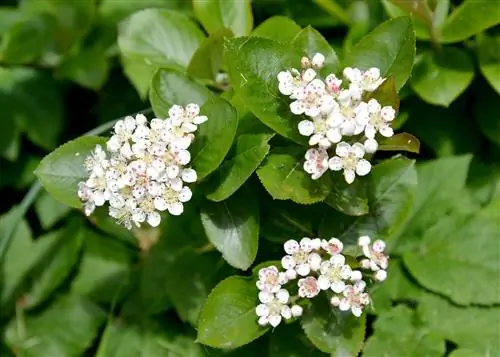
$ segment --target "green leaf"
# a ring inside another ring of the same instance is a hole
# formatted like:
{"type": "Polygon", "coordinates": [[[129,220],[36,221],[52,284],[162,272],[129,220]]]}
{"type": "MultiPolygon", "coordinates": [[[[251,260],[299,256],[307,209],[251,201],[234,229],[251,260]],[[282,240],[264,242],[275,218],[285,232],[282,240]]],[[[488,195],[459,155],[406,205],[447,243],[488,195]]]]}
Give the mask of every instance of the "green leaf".
{"type": "Polygon", "coordinates": [[[304,171],[302,166],[303,162],[304,149],[296,147],[282,147],[273,149],[269,154],[257,172],[258,177],[271,196],[275,199],[284,200],[289,199],[297,203],[304,204],[312,204],[323,200],[329,195],[331,187],[330,175],[325,175],[318,180],[312,180],[309,174],[304,171]]]}
{"type": "Polygon", "coordinates": [[[3,6],[0,10],[0,37],[20,19],[22,14],[21,13],[17,8],[13,7],[11,7],[3,6]]]}
{"type": "Polygon", "coordinates": [[[497,287],[484,277],[497,276],[500,272],[500,252],[495,249],[485,249],[485,247],[492,247],[497,241],[500,234],[500,227],[498,223],[498,215],[500,211],[500,200],[496,200],[478,212],[472,215],[453,213],[425,232],[419,250],[409,251],[404,254],[404,261],[413,276],[425,287],[448,297],[457,304],[500,304],[500,298],[497,287]],[[452,276],[449,272],[445,267],[453,267],[452,276]]]}
{"type": "Polygon", "coordinates": [[[241,187],[258,167],[270,150],[269,140],[272,135],[266,134],[243,134],[236,139],[235,144],[227,159],[222,164],[212,176],[208,183],[208,187],[206,197],[211,200],[217,202],[223,201],[229,197],[241,187]]]}
{"type": "Polygon", "coordinates": [[[487,308],[485,307],[459,307],[450,303],[449,301],[434,294],[426,294],[424,298],[420,300],[418,311],[419,317],[432,333],[440,336],[444,339],[451,341],[463,348],[470,348],[482,353],[481,356],[496,356],[500,354],[500,341],[498,338],[498,317],[500,313],[500,308],[497,306],[487,308]]]}
{"type": "Polygon", "coordinates": [[[487,88],[486,90],[478,94],[475,105],[475,115],[481,129],[482,133],[488,137],[492,141],[498,145],[500,145],[500,118],[499,113],[491,103],[495,103],[500,96],[491,89],[487,88]]]}
{"type": "Polygon", "coordinates": [[[467,53],[460,49],[451,47],[445,47],[437,52],[427,52],[423,54],[416,63],[411,81],[412,89],[423,99],[429,103],[447,107],[469,86],[474,76],[474,67],[472,62],[467,53]]]}
{"type": "Polygon", "coordinates": [[[81,202],[77,195],[78,183],[86,180],[89,175],[84,166],[84,161],[91,151],[98,145],[105,147],[106,139],[99,137],[80,137],[61,146],[43,159],[35,172],[41,183],[48,193],[61,202],[69,206],[76,208],[81,208],[81,202]]]}
{"type": "Polygon", "coordinates": [[[396,90],[395,83],[393,77],[388,77],[374,92],[368,93],[366,100],[372,99],[376,99],[382,106],[390,106],[395,109],[396,113],[399,111],[400,103],[400,98],[396,90]]]}
{"type": "Polygon", "coordinates": [[[405,84],[409,77],[412,69],[415,52],[415,36],[412,24],[409,17],[400,17],[385,22],[381,24],[356,44],[352,50],[346,56],[343,63],[343,67],[357,67],[364,70],[374,67],[379,68],[383,77],[393,76],[397,91],[405,84]]]}
{"type": "Polygon", "coordinates": [[[385,151],[405,151],[419,154],[420,150],[420,143],[418,139],[414,136],[410,134],[406,133],[400,133],[388,138],[384,138],[379,144],[378,150],[385,151]]]}
{"type": "Polygon", "coordinates": [[[217,203],[207,202],[202,206],[201,219],[208,238],[217,249],[223,254],[223,258],[232,266],[242,270],[247,270],[253,263],[257,255],[259,235],[259,207],[258,202],[253,194],[248,190],[242,189],[225,201],[217,203]]]}
{"type": "Polygon", "coordinates": [[[251,111],[266,125],[281,135],[300,143],[306,143],[304,136],[300,135],[297,128],[300,117],[292,114],[289,107],[290,101],[287,97],[278,92],[277,74],[281,71],[299,67],[301,53],[290,46],[266,39],[254,37],[229,39],[225,43],[225,56],[232,85],[237,95],[240,96],[245,106],[251,111]]]}
{"type": "Polygon", "coordinates": [[[461,41],[498,24],[500,24],[500,8],[495,1],[485,0],[465,0],[460,6],[455,9],[445,22],[441,30],[441,41],[444,43],[452,43],[461,41]]]}
{"type": "Polygon", "coordinates": [[[256,339],[264,334],[268,330],[258,325],[255,313],[255,308],[258,303],[257,299],[258,291],[254,281],[251,279],[237,276],[233,276],[224,280],[216,286],[209,296],[203,309],[199,321],[197,342],[213,347],[218,348],[232,349],[246,344],[256,339]]]}
{"type": "Polygon", "coordinates": [[[494,89],[500,94],[500,50],[497,49],[500,48],[500,36],[490,37],[483,33],[478,42],[479,48],[478,47],[479,63],[479,67],[483,75],[494,89]]]}
{"type": "Polygon", "coordinates": [[[280,16],[274,16],[269,18],[257,26],[251,35],[269,39],[281,42],[288,43],[292,41],[297,35],[301,31],[301,27],[288,17],[280,16]]]}
{"type": "Polygon", "coordinates": [[[413,310],[403,305],[400,305],[379,316],[374,325],[374,334],[368,339],[362,355],[368,357],[391,356],[422,357],[420,356],[433,357],[442,357],[446,350],[444,339],[420,326],[415,323],[415,314],[413,310]]]}
{"type": "Polygon", "coordinates": [[[51,15],[42,13],[43,14],[34,14],[20,19],[3,34],[0,45],[0,62],[11,64],[24,64],[36,61],[52,40],[55,28],[54,23],[54,19],[51,15]]]}
{"type": "Polygon", "coordinates": [[[156,116],[162,118],[167,118],[169,109],[175,104],[184,106],[190,103],[194,103],[202,106],[208,99],[212,97],[212,93],[207,88],[180,72],[174,70],[164,69],[158,69],[155,73],[151,81],[151,85],[149,94],[151,105],[156,116]]]}
{"type": "Polygon", "coordinates": [[[306,356],[311,357],[326,357],[326,355],[316,349],[304,336],[304,334],[297,322],[293,324],[284,324],[279,326],[279,328],[275,329],[271,335],[269,343],[269,357],[302,357],[306,356]]]}
{"type": "Polygon", "coordinates": [[[216,32],[215,32],[205,39],[193,55],[191,60],[187,69],[187,73],[191,76],[199,78],[212,80],[216,79],[216,76],[223,64],[223,45],[226,37],[232,37],[233,33],[229,30],[224,28],[216,32]]]}
{"type": "Polygon", "coordinates": [[[207,116],[208,120],[205,123],[201,124],[191,150],[193,157],[192,166],[197,172],[198,180],[201,181],[220,166],[231,147],[235,136],[238,124],[238,114],[235,108],[229,102],[222,98],[216,97],[206,102],[201,108],[200,113],[207,116]]]}
{"type": "Polygon", "coordinates": [[[35,210],[39,219],[41,225],[44,230],[51,228],[54,224],[61,220],[71,209],[67,206],[62,204],[58,201],[54,199],[51,195],[44,191],[38,198],[35,202],[35,210]]]}
{"type": "Polygon", "coordinates": [[[363,180],[356,180],[351,184],[347,184],[344,179],[339,178],[334,180],[332,185],[331,192],[325,201],[328,205],[342,213],[352,216],[361,216],[366,214],[369,212],[368,197],[368,191],[367,182],[363,180]]]}
{"type": "Polygon", "coordinates": [[[120,24],[119,29],[118,44],[122,53],[127,57],[134,59],[139,59],[145,61],[150,64],[166,67],[180,68],[186,68],[192,56],[203,40],[204,36],[201,30],[186,16],[181,13],[164,9],[156,9],[152,8],[136,12],[129,17],[120,24]]]}
{"type": "Polygon", "coordinates": [[[306,56],[312,59],[313,56],[317,53],[322,53],[325,57],[324,67],[321,69],[321,73],[328,74],[338,72],[340,64],[337,55],[330,45],[320,33],[311,27],[308,26],[297,34],[297,35],[292,42],[293,47],[294,46],[306,56]]]}
{"type": "Polygon", "coordinates": [[[24,357],[38,357],[57,356],[78,357],[92,345],[93,340],[97,337],[100,327],[105,321],[106,316],[100,308],[84,299],[74,296],[65,296],[55,302],[38,314],[27,316],[25,320],[18,321],[14,320],[6,327],[5,339],[8,345],[24,357]],[[23,328],[19,329],[18,323],[24,324],[23,328]]]}
{"type": "Polygon", "coordinates": [[[122,54],[120,58],[124,73],[127,77],[136,90],[142,100],[147,98],[149,92],[149,88],[151,80],[156,71],[156,66],[147,63],[143,60],[130,58],[122,54]]]}
{"type": "Polygon", "coordinates": [[[360,317],[356,317],[349,312],[340,312],[338,309],[334,310],[325,298],[318,300],[314,300],[300,321],[306,335],[313,344],[320,350],[331,355],[332,357],[351,356],[357,355],[360,351],[365,337],[366,321],[366,313],[360,317]]]}
{"type": "Polygon", "coordinates": [[[81,86],[91,89],[96,90],[100,89],[106,81],[110,70],[110,61],[106,52],[105,49],[96,47],[83,48],[80,52],[64,60],[58,69],[60,75],[73,81],[81,86]]]}
{"type": "Polygon", "coordinates": [[[229,28],[233,32],[235,36],[246,36],[252,31],[253,25],[253,18],[250,0],[241,0],[237,3],[229,0],[215,0],[211,1],[197,0],[193,0],[193,6],[195,14],[203,26],[209,34],[214,33],[223,28],[229,28]]]}
{"type": "Polygon", "coordinates": [[[453,350],[449,357],[484,357],[484,354],[474,350],[459,348],[460,349],[453,350]]]}
{"type": "Polygon", "coordinates": [[[106,234],[119,240],[131,247],[138,247],[138,240],[134,236],[134,234],[123,226],[118,224],[115,219],[110,216],[107,207],[97,207],[91,216],[87,217],[88,221],[94,226],[101,232],[106,234]]]}

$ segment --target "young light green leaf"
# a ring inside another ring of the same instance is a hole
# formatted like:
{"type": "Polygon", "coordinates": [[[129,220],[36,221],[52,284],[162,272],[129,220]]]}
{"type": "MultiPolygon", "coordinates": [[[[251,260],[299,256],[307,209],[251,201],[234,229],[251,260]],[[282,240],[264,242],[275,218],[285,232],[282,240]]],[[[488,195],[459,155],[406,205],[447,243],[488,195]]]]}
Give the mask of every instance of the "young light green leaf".
{"type": "Polygon", "coordinates": [[[212,93],[207,88],[180,72],[169,69],[158,69],[155,73],[152,79],[149,94],[151,105],[156,116],[160,118],[168,118],[168,111],[174,104],[184,106],[190,103],[194,103],[202,106],[208,99],[212,97],[212,93]]]}
{"type": "Polygon", "coordinates": [[[237,2],[226,0],[215,0],[211,1],[199,0],[193,0],[193,7],[196,15],[208,33],[210,34],[214,33],[223,28],[229,28],[233,32],[235,36],[246,36],[252,31],[253,25],[253,15],[250,0],[241,0],[237,2]]]}
{"type": "Polygon", "coordinates": [[[474,76],[474,67],[472,62],[467,53],[460,49],[451,47],[446,47],[437,52],[427,52],[423,54],[416,63],[411,81],[412,88],[422,99],[434,105],[449,106],[470,84],[474,76]]]}
{"type": "Polygon", "coordinates": [[[388,138],[383,139],[379,144],[378,150],[385,151],[405,151],[419,154],[420,150],[420,143],[418,139],[414,136],[410,134],[406,133],[400,133],[388,138]]]}
{"type": "Polygon", "coordinates": [[[383,77],[393,76],[396,88],[398,91],[406,82],[410,76],[413,64],[415,53],[415,35],[410,17],[400,17],[385,22],[380,25],[356,44],[352,50],[346,56],[343,62],[343,67],[357,67],[364,70],[374,67],[379,68],[383,77]]]}
{"type": "Polygon", "coordinates": [[[148,96],[151,79],[156,71],[156,66],[151,64],[146,63],[144,60],[132,58],[126,56],[121,53],[120,59],[123,70],[125,74],[130,82],[134,87],[139,95],[141,99],[145,100],[148,96]]]}
{"type": "Polygon", "coordinates": [[[268,192],[274,199],[285,200],[289,199],[295,202],[303,204],[312,204],[324,200],[330,192],[331,186],[330,175],[325,175],[318,180],[312,180],[309,174],[305,172],[302,166],[303,162],[304,149],[297,147],[280,147],[272,150],[267,157],[257,172],[258,177],[268,192]]]}
{"type": "Polygon", "coordinates": [[[209,296],[203,309],[199,321],[197,342],[216,348],[233,349],[247,344],[261,336],[268,330],[259,326],[257,322],[257,317],[255,313],[255,308],[258,303],[257,297],[258,291],[253,279],[236,276],[232,276],[224,280],[215,287],[209,296]]]}
{"type": "Polygon", "coordinates": [[[500,7],[496,1],[486,0],[465,0],[460,6],[455,9],[445,22],[441,30],[441,41],[444,43],[450,43],[459,42],[498,24],[500,24],[500,7]]]}
{"type": "Polygon", "coordinates": [[[313,344],[320,350],[331,355],[332,357],[353,356],[357,355],[361,349],[365,335],[366,323],[366,313],[360,317],[356,317],[349,312],[341,312],[337,310],[332,311],[331,306],[325,298],[313,301],[311,305],[300,321],[306,335],[313,344]]]}
{"type": "Polygon", "coordinates": [[[500,36],[493,37],[483,34],[480,38],[478,42],[479,46],[479,67],[483,75],[494,89],[500,94],[500,50],[498,50],[500,47],[500,36]]]}
{"type": "Polygon", "coordinates": [[[500,208],[500,200],[496,200],[475,214],[470,215],[453,212],[451,216],[447,217],[425,232],[420,245],[421,249],[409,251],[404,255],[404,261],[413,276],[425,287],[448,297],[457,304],[478,304],[487,305],[500,303],[500,298],[497,287],[484,277],[500,275],[500,251],[493,249],[483,249],[495,245],[500,235],[500,227],[498,223],[500,208]],[[453,267],[453,274],[448,270],[443,267],[453,267]],[[459,277],[459,280],[452,279],[452,276],[459,277]]]}
{"type": "Polygon", "coordinates": [[[311,27],[309,26],[299,32],[292,42],[293,47],[294,46],[306,56],[312,59],[316,53],[322,53],[325,57],[325,61],[324,66],[320,72],[326,75],[338,72],[340,64],[336,53],[330,45],[320,33],[311,27]]]}
{"type": "Polygon", "coordinates": [[[165,9],[160,9],[152,8],[136,12],[121,23],[119,27],[118,44],[123,55],[130,58],[139,59],[147,63],[164,67],[181,68],[186,68],[192,56],[204,38],[202,31],[186,16],[181,13],[165,9]]]}
{"type": "Polygon", "coordinates": [[[405,11],[405,12],[414,14],[418,18],[429,27],[433,26],[432,25],[432,13],[426,1],[424,0],[414,0],[410,1],[400,0],[390,0],[393,4],[399,7],[405,11]]]}
{"type": "Polygon", "coordinates": [[[215,203],[207,202],[202,206],[201,219],[208,238],[222,254],[224,259],[232,266],[242,270],[247,270],[253,263],[257,254],[259,235],[259,207],[258,202],[253,194],[248,190],[241,189],[228,199],[222,202],[215,203]]]}
{"type": "Polygon", "coordinates": [[[229,102],[222,98],[218,97],[205,102],[200,111],[201,115],[206,115],[208,118],[207,122],[201,124],[191,151],[193,157],[192,166],[197,172],[198,180],[201,181],[220,166],[229,151],[235,136],[238,124],[238,114],[235,108],[229,102]]]}
{"type": "Polygon", "coordinates": [[[274,16],[259,24],[252,33],[251,36],[256,36],[273,40],[281,42],[288,43],[292,41],[297,35],[301,31],[301,27],[288,17],[280,16],[274,16]]]}
{"type": "Polygon", "coordinates": [[[208,183],[206,197],[211,200],[217,202],[223,201],[229,197],[240,188],[258,167],[270,150],[269,140],[272,135],[268,134],[243,134],[236,139],[234,148],[231,156],[227,158],[212,176],[208,183]]]}
{"type": "Polygon", "coordinates": [[[78,183],[86,180],[89,175],[84,166],[84,161],[91,151],[95,149],[96,145],[100,145],[105,148],[106,139],[99,137],[80,137],[61,146],[43,159],[40,163],[35,172],[41,183],[48,193],[61,202],[72,207],[77,208],[81,208],[81,202],[77,195],[78,183]]]}
{"type": "Polygon", "coordinates": [[[13,320],[7,327],[5,333],[5,340],[7,345],[22,355],[28,357],[67,356],[80,356],[91,346],[106,318],[105,314],[99,307],[80,297],[67,295],[53,303],[38,314],[32,316],[28,315],[23,322],[24,327],[21,331],[18,327],[19,321],[13,320]],[[37,343],[33,344],[33,338],[37,343]]]}
{"type": "Polygon", "coordinates": [[[236,94],[240,96],[245,106],[251,111],[266,125],[281,135],[300,143],[306,143],[305,137],[298,133],[297,127],[300,117],[292,114],[289,107],[290,99],[279,93],[277,76],[279,72],[292,68],[300,68],[301,52],[290,46],[266,39],[254,37],[229,39],[225,43],[225,56],[230,77],[236,94]]]}
{"type": "MultiPolygon", "coordinates": [[[[420,40],[429,41],[431,38],[431,26],[423,21],[417,16],[413,16],[412,19],[413,27],[414,25],[416,39],[420,40]]],[[[408,16],[409,13],[413,15],[412,11],[406,11],[400,7],[393,4],[393,0],[381,0],[382,5],[387,13],[391,18],[395,18],[403,16],[408,16]]],[[[404,2],[404,0],[397,0],[400,2],[404,2]]]]}
{"type": "Polygon", "coordinates": [[[479,352],[475,350],[460,348],[453,350],[449,356],[450,357],[484,357],[484,354],[479,352]]]}

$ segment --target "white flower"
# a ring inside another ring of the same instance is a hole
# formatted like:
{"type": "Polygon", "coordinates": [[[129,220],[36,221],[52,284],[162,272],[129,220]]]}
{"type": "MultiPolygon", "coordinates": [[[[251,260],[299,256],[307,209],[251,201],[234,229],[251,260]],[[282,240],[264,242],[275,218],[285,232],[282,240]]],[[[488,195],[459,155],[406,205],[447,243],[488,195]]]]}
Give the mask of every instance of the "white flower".
{"type": "Polygon", "coordinates": [[[327,87],[327,90],[331,93],[337,95],[340,91],[341,86],[342,84],[342,80],[337,78],[335,74],[330,74],[325,78],[325,82],[327,87]]]}
{"type": "Polygon", "coordinates": [[[259,279],[256,284],[259,290],[263,291],[267,291],[271,293],[277,293],[281,288],[282,284],[285,284],[288,280],[285,274],[278,271],[277,267],[273,266],[270,266],[265,268],[260,269],[258,275],[259,275],[259,279]]]}
{"type": "Polygon", "coordinates": [[[351,273],[351,275],[350,280],[355,282],[361,280],[362,280],[362,273],[358,270],[353,270],[351,273]]]}
{"type": "Polygon", "coordinates": [[[304,120],[299,122],[298,126],[299,134],[310,137],[309,144],[310,146],[318,145],[324,148],[329,148],[332,143],[337,143],[341,141],[342,137],[341,133],[339,128],[335,126],[335,122],[330,116],[318,115],[318,116],[309,120],[304,120]]]}
{"type": "Polygon", "coordinates": [[[314,79],[305,86],[297,89],[294,93],[295,101],[290,104],[290,109],[292,113],[298,115],[305,114],[311,117],[315,117],[321,114],[327,114],[331,112],[335,104],[333,97],[326,91],[324,82],[318,79],[314,79]]]}
{"type": "Polygon", "coordinates": [[[371,68],[368,70],[363,72],[356,68],[346,67],[343,72],[344,77],[350,81],[352,86],[357,88],[362,95],[363,90],[364,91],[372,92],[376,90],[385,79],[381,78],[380,71],[378,68],[371,68]]]}
{"type": "Polygon", "coordinates": [[[351,310],[352,314],[357,317],[361,316],[363,308],[370,303],[370,299],[368,294],[363,292],[366,285],[364,281],[360,280],[353,285],[347,285],[343,292],[343,296],[338,305],[339,309],[342,311],[346,311],[351,310]]]}
{"type": "Polygon", "coordinates": [[[374,279],[381,282],[386,280],[387,276],[387,272],[384,270],[377,270],[374,275],[374,279]]]}
{"type": "Polygon", "coordinates": [[[324,65],[325,60],[325,56],[324,55],[320,53],[316,53],[313,57],[311,63],[314,68],[322,68],[324,65]]]}
{"type": "Polygon", "coordinates": [[[306,160],[303,165],[304,171],[311,175],[311,179],[315,180],[320,178],[328,168],[328,155],[325,149],[309,149],[304,156],[306,160]]]}
{"type": "Polygon", "coordinates": [[[321,290],[326,290],[330,289],[337,293],[341,293],[345,289],[345,285],[344,281],[349,279],[351,276],[351,268],[345,264],[345,258],[342,254],[338,254],[334,256],[328,261],[321,262],[321,269],[320,267],[321,274],[318,278],[318,285],[321,290]]]}
{"type": "Polygon", "coordinates": [[[299,290],[298,291],[300,297],[311,298],[312,298],[319,294],[320,290],[320,288],[318,284],[318,282],[315,277],[309,276],[307,277],[299,280],[298,283],[299,290]]]}
{"type": "Polygon", "coordinates": [[[302,316],[303,312],[303,308],[301,306],[297,305],[293,305],[291,308],[291,312],[293,317],[298,317],[302,316]]]}
{"type": "Polygon", "coordinates": [[[338,105],[334,106],[330,115],[330,117],[335,123],[339,123],[338,126],[342,135],[349,135],[347,136],[357,135],[363,132],[369,119],[369,113],[367,104],[363,102],[360,102],[353,97],[353,92],[349,90],[341,90],[337,98],[338,102],[338,105]]]}
{"type": "MultiPolygon", "coordinates": [[[[372,271],[385,270],[388,268],[388,264],[389,258],[384,252],[386,246],[383,240],[378,240],[374,241],[372,245],[370,245],[371,241],[370,237],[366,236],[361,236],[358,241],[358,245],[362,247],[363,253],[367,259],[363,259],[361,262],[362,267],[366,269],[371,269],[372,271]]],[[[384,273],[380,273],[379,277],[380,279],[384,273]]],[[[380,280],[380,281],[385,280],[385,277],[380,280]]]]}
{"type": "Polygon", "coordinates": [[[367,160],[363,159],[365,152],[363,145],[358,143],[351,145],[345,142],[342,142],[337,145],[336,150],[337,156],[332,157],[329,161],[329,168],[334,171],[338,171],[343,170],[346,182],[350,184],[354,181],[356,175],[363,176],[367,175],[371,169],[371,165],[367,160]]]}
{"type": "Polygon", "coordinates": [[[296,91],[306,85],[310,82],[316,77],[316,72],[310,68],[301,73],[297,69],[293,69],[290,71],[283,71],[279,73],[277,77],[279,84],[279,91],[283,94],[289,96],[293,99],[296,91]]]}
{"type": "Polygon", "coordinates": [[[256,314],[259,318],[258,323],[262,326],[270,325],[276,327],[280,324],[283,317],[286,321],[292,317],[292,309],[287,305],[289,298],[289,294],[287,290],[282,289],[275,294],[264,292],[259,293],[259,298],[262,304],[258,305],[255,310],[256,314]]]}
{"type": "MultiPolygon", "coordinates": [[[[288,270],[294,269],[299,276],[307,276],[310,272],[319,270],[321,262],[321,256],[313,251],[314,247],[313,239],[303,238],[300,245],[296,240],[290,240],[284,243],[284,248],[287,255],[284,256],[281,261],[283,268],[288,271],[288,270]]],[[[286,275],[292,276],[291,272],[286,275]]]]}
{"type": "Polygon", "coordinates": [[[335,238],[331,238],[331,239],[327,241],[322,239],[322,243],[321,247],[327,252],[331,255],[333,256],[341,253],[343,249],[343,244],[339,239],[335,238]]]}
{"type": "Polygon", "coordinates": [[[374,139],[366,139],[363,145],[366,153],[374,153],[377,151],[378,147],[378,142],[374,139]]]}
{"type": "Polygon", "coordinates": [[[370,139],[374,138],[378,131],[382,136],[387,137],[393,136],[394,132],[390,125],[395,117],[395,111],[392,107],[388,106],[382,108],[379,102],[375,99],[371,99],[367,104],[369,112],[369,120],[365,128],[365,136],[370,139]]]}
{"type": "Polygon", "coordinates": [[[207,121],[209,119],[205,116],[199,116],[200,110],[198,104],[190,103],[184,108],[180,106],[176,105],[169,109],[169,116],[172,124],[181,128],[184,133],[191,133],[197,130],[197,125],[201,124],[207,121]]]}

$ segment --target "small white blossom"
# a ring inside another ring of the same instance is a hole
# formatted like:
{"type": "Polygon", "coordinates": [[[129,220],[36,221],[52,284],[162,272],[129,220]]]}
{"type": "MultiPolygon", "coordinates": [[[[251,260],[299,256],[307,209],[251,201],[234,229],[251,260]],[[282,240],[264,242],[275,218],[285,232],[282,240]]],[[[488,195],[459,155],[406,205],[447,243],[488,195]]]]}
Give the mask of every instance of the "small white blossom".
{"type": "Polygon", "coordinates": [[[260,269],[258,275],[259,275],[259,279],[256,284],[259,290],[268,292],[272,293],[276,293],[280,290],[282,285],[286,283],[288,280],[285,274],[278,271],[277,267],[273,266],[271,266],[264,268],[260,269]]]}
{"type": "Polygon", "coordinates": [[[342,135],[352,136],[353,135],[357,135],[363,132],[369,119],[369,113],[367,104],[354,98],[351,90],[342,90],[338,95],[337,102],[338,100],[338,105],[333,106],[330,116],[335,123],[339,123],[338,126],[342,135]]]}
{"type": "Polygon", "coordinates": [[[377,270],[374,275],[374,279],[381,282],[385,281],[387,277],[387,271],[383,270],[377,270]]]}
{"type": "MultiPolygon", "coordinates": [[[[385,243],[381,240],[375,240],[370,246],[371,240],[368,236],[364,236],[359,238],[358,245],[362,247],[363,253],[367,259],[363,259],[361,262],[362,267],[366,269],[371,269],[372,271],[385,270],[388,268],[388,264],[389,258],[384,252],[385,248],[385,243]]],[[[383,273],[380,273],[379,277],[382,277],[383,273]]],[[[382,278],[383,281],[386,278],[382,278]]]]}
{"type": "Polygon", "coordinates": [[[373,139],[367,138],[369,139],[366,139],[363,145],[366,153],[374,153],[377,151],[378,147],[378,142],[374,139],[373,139]]]}
{"type": "Polygon", "coordinates": [[[288,71],[283,71],[279,73],[277,77],[279,82],[279,91],[283,94],[289,96],[293,99],[295,98],[295,93],[300,89],[304,87],[316,77],[316,73],[313,69],[309,68],[302,73],[295,69],[288,71]]]}
{"type": "Polygon", "coordinates": [[[321,114],[328,114],[333,108],[335,104],[334,99],[326,90],[324,82],[318,79],[314,79],[305,86],[300,88],[295,91],[294,96],[296,100],[290,104],[290,109],[293,114],[299,115],[304,114],[311,117],[315,117],[321,114]]]}
{"type": "Polygon", "coordinates": [[[370,303],[370,299],[368,294],[363,292],[367,283],[361,280],[352,285],[347,285],[342,293],[343,297],[341,298],[338,306],[341,311],[346,311],[351,310],[352,314],[357,317],[361,316],[363,308],[370,303]]]}
{"type": "Polygon", "coordinates": [[[318,179],[327,171],[328,167],[328,155],[325,149],[309,149],[306,153],[305,158],[306,160],[303,165],[304,171],[311,175],[311,178],[314,180],[318,179]]]}
{"type": "Polygon", "coordinates": [[[275,294],[264,292],[259,293],[259,298],[262,304],[258,305],[255,310],[256,314],[259,318],[258,323],[262,326],[270,325],[276,327],[280,324],[283,318],[288,321],[292,316],[292,309],[288,306],[289,294],[287,290],[282,289],[275,294]]]}
{"type": "Polygon", "coordinates": [[[310,146],[318,145],[323,148],[329,148],[333,143],[337,143],[341,141],[342,137],[340,130],[334,121],[334,119],[329,116],[321,115],[321,114],[311,120],[304,120],[298,123],[299,134],[310,137],[309,142],[310,146]]]}
{"type": "Polygon", "coordinates": [[[311,65],[315,68],[317,68],[319,69],[323,67],[325,62],[325,57],[324,55],[320,53],[316,53],[313,57],[311,61],[311,65]]]}
{"type": "Polygon", "coordinates": [[[302,316],[303,312],[303,308],[301,306],[297,305],[293,305],[291,308],[291,312],[293,317],[298,317],[302,316]]]}
{"type": "Polygon", "coordinates": [[[381,78],[380,71],[378,68],[371,68],[364,72],[356,68],[348,67],[344,69],[343,74],[346,79],[350,81],[352,88],[356,88],[362,95],[363,90],[364,91],[372,92],[376,90],[385,79],[381,78]]]}
{"type": "Polygon", "coordinates": [[[342,83],[342,80],[337,78],[335,74],[329,74],[325,79],[325,83],[328,91],[333,94],[335,95],[339,94],[342,83]]]}
{"type": "MultiPolygon", "coordinates": [[[[290,240],[284,243],[284,248],[287,255],[284,256],[281,261],[283,268],[288,271],[294,269],[299,276],[307,276],[310,272],[319,270],[321,263],[321,256],[313,251],[315,242],[308,238],[303,238],[300,244],[294,240],[290,240]]],[[[292,273],[287,273],[288,277],[294,274],[292,273]]]]}
{"type": "Polygon", "coordinates": [[[326,241],[327,240],[322,240],[322,248],[331,255],[333,256],[341,253],[343,249],[343,244],[339,239],[335,238],[331,238],[330,240],[326,241]]]}
{"type": "Polygon", "coordinates": [[[298,283],[299,290],[298,291],[300,297],[311,298],[312,298],[319,294],[320,290],[320,288],[318,284],[318,282],[315,277],[309,276],[307,277],[299,280],[298,283]]]}
{"type": "Polygon", "coordinates": [[[367,160],[363,159],[365,152],[363,145],[358,143],[351,145],[345,142],[342,142],[337,145],[336,150],[337,156],[332,157],[329,161],[329,168],[334,171],[338,171],[343,170],[346,182],[350,184],[354,181],[356,175],[363,176],[367,175],[371,169],[371,165],[367,160]]]}
{"type": "Polygon", "coordinates": [[[370,139],[374,138],[378,131],[382,136],[387,137],[393,136],[394,132],[390,125],[395,117],[395,111],[391,106],[386,106],[382,108],[380,104],[376,99],[372,99],[367,103],[369,114],[369,120],[365,128],[365,136],[370,139]]]}
{"type": "Polygon", "coordinates": [[[337,293],[341,293],[345,289],[346,285],[344,281],[348,280],[351,276],[351,268],[345,264],[345,258],[342,254],[337,254],[328,261],[322,261],[320,270],[321,274],[318,278],[318,285],[321,290],[326,290],[330,289],[337,293]]]}

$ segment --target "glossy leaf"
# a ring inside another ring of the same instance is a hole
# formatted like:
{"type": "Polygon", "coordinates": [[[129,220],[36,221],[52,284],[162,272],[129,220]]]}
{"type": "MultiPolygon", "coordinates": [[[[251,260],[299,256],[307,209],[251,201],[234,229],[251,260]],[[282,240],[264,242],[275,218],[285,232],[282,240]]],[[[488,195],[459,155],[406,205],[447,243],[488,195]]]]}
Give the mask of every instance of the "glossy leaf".
{"type": "Polygon", "coordinates": [[[35,172],[43,186],[52,196],[61,202],[72,207],[81,208],[81,202],[77,195],[78,183],[86,180],[89,175],[84,166],[84,162],[89,153],[98,145],[105,147],[106,139],[98,137],[80,137],[61,146],[43,159],[35,172]]]}
{"type": "Polygon", "coordinates": [[[265,38],[281,42],[287,43],[292,41],[298,34],[301,30],[301,27],[288,17],[280,16],[274,16],[268,19],[267,19],[257,26],[251,35],[265,38]]]}
{"type": "Polygon", "coordinates": [[[46,192],[43,192],[38,198],[35,202],[35,210],[40,221],[42,228],[47,229],[51,228],[51,227],[65,216],[70,211],[70,207],[67,206],[59,202],[46,192]]]}
{"type": "Polygon", "coordinates": [[[395,109],[396,113],[398,113],[400,105],[400,98],[398,94],[396,89],[395,84],[393,77],[388,77],[374,92],[368,93],[366,100],[369,100],[373,98],[377,100],[382,106],[390,106],[395,109]]]}
{"type": "Polygon", "coordinates": [[[406,133],[399,133],[389,138],[383,139],[379,144],[378,150],[385,151],[405,151],[419,154],[420,150],[420,143],[418,139],[414,136],[410,134],[406,133]]]}
{"type": "Polygon", "coordinates": [[[500,48],[500,36],[494,37],[490,37],[484,33],[478,42],[479,46],[479,67],[483,75],[499,95],[500,93],[500,51],[497,49],[500,48]]]}
{"type": "Polygon", "coordinates": [[[235,36],[243,36],[247,35],[252,31],[253,25],[253,18],[250,0],[241,0],[237,2],[226,0],[216,0],[210,1],[198,0],[194,0],[193,3],[194,12],[208,33],[214,33],[223,28],[229,28],[233,32],[235,36]]]}
{"type": "Polygon", "coordinates": [[[333,181],[331,192],[329,196],[325,199],[325,203],[339,211],[347,215],[354,216],[361,216],[366,214],[369,212],[368,197],[368,187],[366,181],[356,180],[351,184],[347,184],[343,179],[339,178],[333,181]]]}
{"type": "Polygon", "coordinates": [[[270,337],[269,346],[269,356],[274,357],[297,357],[301,356],[316,357],[326,357],[327,355],[316,349],[314,345],[305,339],[303,331],[298,323],[294,323],[292,324],[283,324],[274,330],[270,337]]]}
{"type": "Polygon", "coordinates": [[[122,54],[120,57],[121,63],[125,74],[138,93],[141,99],[147,98],[149,91],[150,86],[150,82],[152,78],[156,71],[156,66],[147,63],[142,60],[128,57],[122,54]]]}

